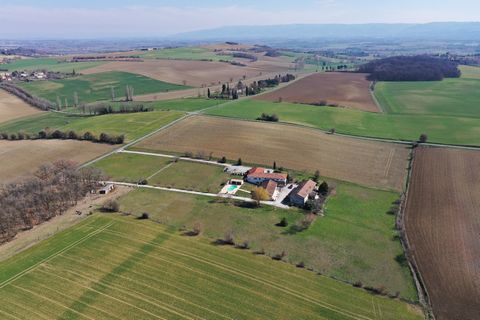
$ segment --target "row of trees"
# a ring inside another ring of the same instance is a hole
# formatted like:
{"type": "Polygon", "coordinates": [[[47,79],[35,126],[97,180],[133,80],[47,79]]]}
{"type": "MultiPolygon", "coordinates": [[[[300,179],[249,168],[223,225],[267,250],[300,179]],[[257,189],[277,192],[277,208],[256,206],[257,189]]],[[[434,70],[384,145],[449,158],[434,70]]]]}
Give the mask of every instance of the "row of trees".
{"type": "Polygon", "coordinates": [[[456,78],[460,77],[461,73],[456,62],[441,58],[422,55],[417,56],[399,56],[376,60],[360,66],[358,71],[362,73],[370,73],[368,79],[372,81],[439,81],[445,78],[456,78]]]}
{"type": "Polygon", "coordinates": [[[88,168],[80,170],[76,170],[76,164],[66,161],[59,161],[52,164],[41,166],[35,173],[33,178],[24,180],[20,183],[10,184],[4,186],[0,186],[0,244],[12,239],[20,230],[31,229],[32,227],[63,213],[68,209],[73,206],[89,192],[97,187],[99,181],[103,180],[101,173],[96,169],[88,168]]]}
{"type": "Polygon", "coordinates": [[[91,115],[101,115],[119,113],[129,113],[148,112],[153,111],[153,108],[146,107],[142,104],[134,105],[121,104],[120,106],[116,107],[109,104],[102,103],[95,105],[85,107],[84,113],[88,112],[91,115]]]}
{"type": "Polygon", "coordinates": [[[74,140],[89,141],[97,143],[116,144],[123,144],[125,140],[125,135],[112,135],[105,133],[101,133],[98,137],[90,132],[86,132],[82,134],[80,134],[72,130],[66,131],[45,129],[36,134],[31,134],[23,132],[13,133],[8,133],[4,132],[0,133],[0,139],[13,141],[18,140],[53,139],[70,140],[74,140]]]}
{"type": "Polygon", "coordinates": [[[13,94],[15,95],[27,103],[33,106],[42,110],[48,110],[52,108],[53,108],[53,106],[50,101],[37,97],[34,96],[29,93],[21,88],[14,85],[10,83],[0,83],[0,87],[8,92],[13,94]]]}

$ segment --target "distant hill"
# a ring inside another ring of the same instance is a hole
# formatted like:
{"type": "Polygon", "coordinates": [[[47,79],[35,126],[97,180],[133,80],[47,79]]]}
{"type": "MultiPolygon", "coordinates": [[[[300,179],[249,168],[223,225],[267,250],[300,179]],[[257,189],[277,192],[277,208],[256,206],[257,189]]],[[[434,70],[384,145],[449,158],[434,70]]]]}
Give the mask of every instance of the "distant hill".
{"type": "Polygon", "coordinates": [[[268,39],[294,39],[298,40],[311,39],[404,39],[419,40],[423,39],[434,40],[480,40],[480,22],[433,22],[435,23],[417,24],[302,24],[282,25],[260,26],[231,26],[197,31],[178,34],[172,37],[179,40],[245,40],[268,39]]]}

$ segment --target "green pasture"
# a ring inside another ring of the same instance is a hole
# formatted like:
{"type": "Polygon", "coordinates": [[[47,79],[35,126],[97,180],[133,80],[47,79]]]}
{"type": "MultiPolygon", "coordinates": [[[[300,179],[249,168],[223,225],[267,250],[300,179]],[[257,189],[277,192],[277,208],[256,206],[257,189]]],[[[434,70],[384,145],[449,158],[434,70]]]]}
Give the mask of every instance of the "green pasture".
{"type": "Polygon", "coordinates": [[[362,290],[326,277],[260,256],[255,256],[252,252],[214,245],[202,237],[189,237],[180,235],[173,229],[151,221],[111,215],[95,214],[76,226],[54,236],[0,264],[0,317],[6,319],[97,319],[106,318],[123,319],[130,318],[153,319],[330,319],[423,319],[422,314],[412,306],[398,300],[372,295],[362,290]]]}
{"type": "Polygon", "coordinates": [[[150,51],[140,54],[141,57],[147,59],[167,59],[190,60],[210,60],[217,61],[222,60],[229,61],[233,60],[233,57],[228,55],[218,55],[213,51],[205,48],[195,47],[183,47],[179,48],[169,48],[157,50],[150,51]]]}
{"type": "Polygon", "coordinates": [[[14,62],[6,64],[0,64],[0,69],[6,69],[9,71],[20,71],[27,70],[31,71],[38,70],[45,70],[55,72],[71,73],[74,69],[77,73],[82,70],[95,67],[105,63],[101,61],[95,62],[67,62],[60,59],[50,58],[32,58],[30,59],[25,59],[15,60],[14,62]]]}
{"type": "Polygon", "coordinates": [[[111,88],[114,88],[116,99],[124,97],[127,84],[134,89],[134,95],[140,95],[152,93],[180,90],[189,88],[189,87],[168,83],[139,75],[125,72],[118,72],[114,71],[95,74],[85,75],[60,80],[36,81],[20,84],[21,87],[33,95],[49,100],[55,104],[57,97],[61,98],[62,107],[64,104],[64,99],[67,98],[68,102],[68,106],[72,106],[74,101],[74,92],[78,93],[79,104],[89,103],[97,101],[107,101],[111,100],[111,88]]]}

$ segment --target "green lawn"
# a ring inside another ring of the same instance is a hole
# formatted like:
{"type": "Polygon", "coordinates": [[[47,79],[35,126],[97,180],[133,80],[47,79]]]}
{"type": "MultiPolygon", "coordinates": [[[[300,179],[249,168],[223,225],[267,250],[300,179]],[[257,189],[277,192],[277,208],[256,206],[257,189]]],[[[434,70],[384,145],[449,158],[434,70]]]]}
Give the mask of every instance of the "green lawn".
{"type": "Polygon", "coordinates": [[[391,114],[373,113],[341,108],[311,106],[307,105],[269,102],[245,99],[234,103],[222,105],[221,107],[208,110],[207,114],[246,119],[255,119],[263,113],[277,114],[282,122],[296,123],[326,130],[333,128],[339,133],[362,136],[404,140],[417,140],[420,134],[427,133],[430,142],[453,144],[480,145],[480,119],[468,117],[438,116],[430,115],[391,114]]]}
{"type": "Polygon", "coordinates": [[[160,172],[148,180],[149,184],[158,186],[183,189],[211,193],[219,193],[223,185],[231,178],[231,176],[223,172],[223,167],[215,165],[197,163],[186,161],[178,161],[160,172]]]}
{"type": "Polygon", "coordinates": [[[233,57],[228,55],[218,55],[211,50],[205,48],[193,47],[184,47],[180,48],[172,48],[150,51],[139,55],[143,58],[148,59],[168,59],[191,60],[211,60],[216,61],[223,60],[228,61],[233,60],[233,57]]]}
{"type": "Polygon", "coordinates": [[[181,111],[190,112],[196,111],[224,103],[224,101],[217,100],[213,99],[193,98],[187,98],[183,99],[179,99],[163,101],[157,101],[149,103],[147,105],[157,110],[177,110],[181,111]]]}
{"type": "Polygon", "coordinates": [[[49,100],[55,103],[58,95],[62,100],[62,106],[64,103],[64,98],[68,98],[69,106],[73,105],[73,100],[74,92],[77,92],[80,104],[111,99],[111,87],[114,87],[116,98],[124,97],[126,85],[130,85],[134,90],[134,95],[139,95],[152,93],[187,89],[188,87],[164,82],[135,74],[115,71],[81,76],[61,80],[41,81],[37,81],[26,83],[21,83],[20,86],[32,94],[49,100]]]}
{"type": "Polygon", "coordinates": [[[466,78],[460,78],[458,79],[445,79],[441,81],[409,82],[378,82],[375,88],[375,94],[379,102],[387,113],[394,114],[429,115],[436,115],[480,118],[480,79],[466,78]]]}
{"type": "Polygon", "coordinates": [[[399,265],[395,258],[402,253],[401,245],[395,237],[395,217],[386,213],[398,196],[394,193],[375,190],[344,183],[337,183],[336,195],[332,196],[328,203],[325,216],[316,220],[309,230],[297,233],[295,226],[304,218],[304,212],[296,209],[286,210],[265,206],[255,209],[247,205],[233,201],[148,189],[137,189],[120,199],[121,210],[138,215],[147,212],[151,218],[168,225],[178,228],[185,226],[189,229],[198,223],[203,226],[204,235],[212,239],[223,238],[226,232],[233,232],[235,241],[240,242],[248,241],[253,250],[264,249],[267,254],[273,256],[285,251],[287,255],[286,260],[294,264],[302,262],[316,271],[349,282],[362,281],[364,285],[377,286],[385,286],[390,293],[399,292],[402,297],[413,301],[417,299],[415,288],[407,267],[399,265]],[[291,224],[284,228],[275,226],[285,216],[291,224]]]}
{"type": "Polygon", "coordinates": [[[21,131],[26,133],[35,134],[46,128],[57,129],[64,131],[69,130],[73,130],[82,133],[89,131],[94,134],[98,135],[103,132],[114,135],[125,134],[127,142],[133,140],[149,133],[181,117],[184,113],[175,111],[156,111],[154,112],[148,112],[125,114],[113,114],[90,117],[73,116],[49,112],[15,121],[5,123],[0,125],[0,132],[17,133],[21,131]]]}
{"type": "Polygon", "coordinates": [[[223,166],[198,163],[189,161],[181,161],[174,162],[172,158],[124,153],[118,153],[104,159],[94,164],[95,167],[101,169],[112,179],[116,181],[129,182],[135,183],[144,179],[148,180],[149,185],[190,190],[211,193],[218,193],[221,189],[223,184],[229,180],[231,176],[223,172],[223,166]]]}
{"type": "Polygon", "coordinates": [[[422,313],[402,301],[372,295],[360,289],[304,270],[241,250],[213,245],[203,238],[181,236],[172,229],[147,220],[142,221],[129,217],[95,214],[76,226],[54,236],[0,264],[0,315],[6,319],[98,319],[105,318],[122,319],[133,318],[146,319],[368,319],[375,319],[381,314],[382,319],[423,319],[422,313]]]}
{"type": "Polygon", "coordinates": [[[125,182],[136,183],[147,178],[162,168],[168,165],[172,162],[172,158],[168,158],[124,153],[116,153],[95,163],[93,166],[101,170],[111,179],[120,182],[125,182]]]}
{"type": "Polygon", "coordinates": [[[84,69],[92,68],[100,65],[104,63],[100,61],[98,62],[66,62],[53,58],[34,58],[30,59],[25,59],[17,60],[12,63],[6,64],[0,64],[0,69],[8,69],[8,71],[35,70],[46,70],[54,72],[59,72],[70,73],[74,70],[78,72],[84,69]]]}

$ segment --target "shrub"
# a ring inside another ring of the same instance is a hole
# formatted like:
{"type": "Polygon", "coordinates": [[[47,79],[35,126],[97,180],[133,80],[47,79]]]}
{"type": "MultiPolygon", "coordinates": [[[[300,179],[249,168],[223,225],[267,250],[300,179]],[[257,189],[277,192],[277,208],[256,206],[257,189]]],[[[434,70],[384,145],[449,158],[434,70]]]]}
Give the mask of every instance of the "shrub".
{"type": "Polygon", "coordinates": [[[421,134],[418,141],[420,143],[426,143],[428,140],[428,136],[425,134],[421,134]]]}
{"type": "Polygon", "coordinates": [[[19,132],[18,135],[18,140],[24,140],[25,138],[25,134],[23,132],[19,132]]]}
{"type": "Polygon", "coordinates": [[[222,163],[226,163],[227,161],[226,157],[224,156],[217,162],[222,163]]]}
{"type": "Polygon", "coordinates": [[[17,135],[15,133],[11,133],[13,134],[10,134],[9,139],[12,140],[17,140],[17,135]]]}
{"type": "Polygon", "coordinates": [[[149,219],[149,214],[144,212],[145,213],[142,213],[140,217],[137,219],[141,220],[145,220],[149,219]]]}
{"type": "Polygon", "coordinates": [[[327,182],[325,181],[323,181],[320,185],[318,189],[318,190],[321,195],[326,196],[329,192],[329,186],[327,182]]]}
{"type": "Polygon", "coordinates": [[[68,139],[78,140],[76,139],[78,139],[78,135],[74,130],[73,132],[72,130],[68,132],[67,135],[68,139]]]}
{"type": "Polygon", "coordinates": [[[301,262],[300,262],[297,264],[295,265],[299,268],[305,268],[305,265],[303,261],[301,262]]]}
{"type": "Polygon", "coordinates": [[[95,139],[92,133],[87,131],[87,133],[86,131],[83,135],[83,140],[93,141],[95,139]]]}
{"type": "Polygon", "coordinates": [[[119,210],[119,206],[118,202],[114,200],[111,200],[107,202],[102,206],[102,211],[107,212],[118,212],[119,210]]]}
{"type": "Polygon", "coordinates": [[[287,227],[288,225],[288,219],[287,221],[286,217],[283,217],[279,223],[277,223],[277,226],[282,227],[287,227]]]}
{"type": "Polygon", "coordinates": [[[0,132],[0,137],[3,139],[7,140],[8,138],[8,133],[2,132],[1,134],[0,132]]]}
{"type": "Polygon", "coordinates": [[[143,179],[139,181],[138,184],[141,185],[148,185],[148,180],[147,179],[143,179]]]}
{"type": "Polygon", "coordinates": [[[66,134],[63,132],[59,130],[55,130],[51,135],[50,138],[55,139],[64,139],[66,138],[66,134]]]}
{"type": "Polygon", "coordinates": [[[353,283],[353,286],[356,287],[361,288],[363,287],[363,283],[361,281],[357,281],[353,283]]]}

